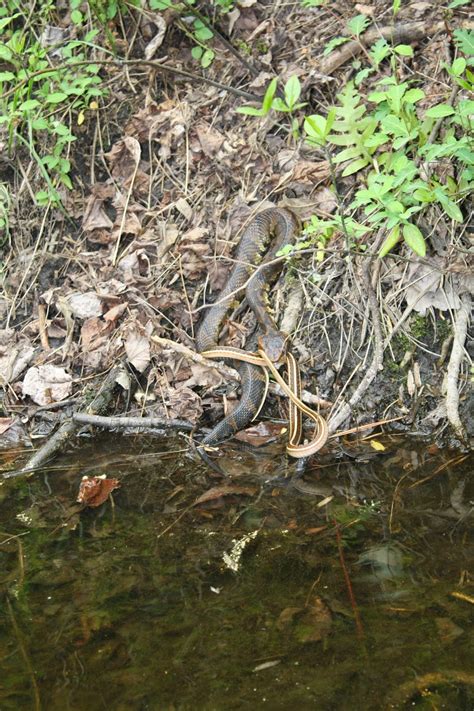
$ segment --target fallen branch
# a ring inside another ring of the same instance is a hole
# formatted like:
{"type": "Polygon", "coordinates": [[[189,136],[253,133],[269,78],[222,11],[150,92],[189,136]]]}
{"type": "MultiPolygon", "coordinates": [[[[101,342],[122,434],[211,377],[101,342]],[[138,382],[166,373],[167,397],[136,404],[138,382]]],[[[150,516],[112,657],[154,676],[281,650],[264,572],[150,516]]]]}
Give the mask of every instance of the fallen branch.
{"type": "Polygon", "coordinates": [[[83,413],[77,413],[72,416],[75,423],[92,425],[106,429],[141,428],[141,427],[167,429],[178,429],[190,431],[194,428],[193,424],[186,420],[159,418],[155,417],[109,416],[92,415],[83,413]]]}
{"type": "Polygon", "coordinates": [[[467,441],[467,436],[459,415],[459,392],[458,381],[461,364],[464,356],[464,348],[471,311],[471,298],[469,293],[464,293],[461,297],[461,306],[453,325],[453,342],[451,354],[447,368],[446,412],[448,421],[458,438],[462,441],[467,441]]]}
{"type": "MultiPolygon", "coordinates": [[[[68,419],[59,428],[37,452],[31,457],[23,468],[17,471],[12,471],[3,473],[3,478],[16,478],[24,475],[31,474],[42,467],[44,463],[57,454],[72,437],[78,429],[79,424],[72,419],[68,419]]],[[[105,379],[103,384],[99,392],[89,406],[88,409],[89,414],[98,414],[106,409],[111,401],[119,369],[119,365],[111,370],[105,379]]]]}
{"type": "MultiPolygon", "coordinates": [[[[370,46],[378,40],[382,38],[390,41],[394,44],[407,43],[426,38],[440,32],[446,31],[446,23],[443,21],[437,23],[419,22],[374,28],[369,30],[363,34],[356,40],[351,41],[347,43],[339,50],[333,53],[320,63],[319,73],[329,76],[333,74],[335,70],[348,61],[357,57],[363,52],[366,47],[370,46]]],[[[463,28],[470,29],[474,24],[471,22],[461,24],[463,28]]]]}

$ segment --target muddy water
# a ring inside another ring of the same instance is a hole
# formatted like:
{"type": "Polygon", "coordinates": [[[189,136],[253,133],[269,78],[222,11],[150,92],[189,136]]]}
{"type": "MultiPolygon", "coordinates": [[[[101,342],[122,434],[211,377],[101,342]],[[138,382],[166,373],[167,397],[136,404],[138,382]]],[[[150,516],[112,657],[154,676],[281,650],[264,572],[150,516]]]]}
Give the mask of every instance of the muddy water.
{"type": "Polygon", "coordinates": [[[112,436],[79,444],[78,450],[31,478],[0,485],[0,710],[43,709],[47,711],[245,709],[439,709],[474,710],[474,575],[472,458],[395,436],[334,450],[312,467],[298,487],[284,482],[290,473],[280,447],[254,452],[229,450],[221,464],[231,476],[224,482],[187,456],[186,440],[112,436]],[[75,502],[82,474],[117,477],[122,485],[103,506],[80,511],[75,502]]]}

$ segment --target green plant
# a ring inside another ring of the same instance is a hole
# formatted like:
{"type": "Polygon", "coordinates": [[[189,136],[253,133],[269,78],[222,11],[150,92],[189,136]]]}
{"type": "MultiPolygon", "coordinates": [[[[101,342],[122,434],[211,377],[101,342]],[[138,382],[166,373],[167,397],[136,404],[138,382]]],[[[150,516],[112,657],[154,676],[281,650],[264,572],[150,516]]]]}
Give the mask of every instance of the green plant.
{"type": "MultiPolygon", "coordinates": [[[[66,42],[54,50],[61,55],[61,64],[55,67],[48,53],[49,47],[43,46],[38,38],[37,27],[33,33],[30,27],[31,18],[25,16],[17,0],[11,0],[0,11],[0,58],[5,69],[0,74],[0,130],[6,131],[8,150],[12,155],[18,143],[25,147],[36,164],[46,186],[34,195],[38,204],[45,204],[51,201],[58,204],[60,199],[58,190],[60,186],[73,187],[70,176],[71,166],[68,156],[70,144],[76,140],[72,127],[74,119],[78,125],[83,122],[86,110],[98,108],[98,99],[107,94],[98,75],[98,66],[86,59],[88,48],[98,33],[97,29],[87,32],[83,39],[66,42]]],[[[37,6],[38,16],[34,18],[40,28],[46,24],[51,8],[50,2],[42,2],[37,6]]]]}
{"type": "MultiPolygon", "coordinates": [[[[406,45],[389,46],[385,40],[378,40],[370,50],[371,66],[362,70],[372,72],[388,58],[393,72],[375,83],[376,90],[366,96],[360,93],[354,82],[348,82],[326,116],[316,114],[305,117],[303,124],[307,144],[324,152],[330,164],[335,188],[333,166],[341,165],[343,178],[365,170],[363,184],[356,191],[348,209],[365,215],[365,227],[341,214],[338,218],[323,221],[318,218],[307,227],[305,236],[314,234],[320,259],[327,242],[336,231],[343,231],[348,243],[361,245],[361,232],[383,229],[387,235],[379,253],[382,258],[402,240],[418,255],[424,256],[426,252],[425,238],[414,219],[427,207],[435,205],[450,219],[461,224],[463,219],[460,203],[472,190],[474,183],[474,154],[472,140],[474,101],[467,97],[451,103],[440,103],[427,109],[419,108],[427,99],[423,91],[408,81],[400,82],[397,78],[397,62],[413,55],[413,49],[406,45]],[[455,172],[437,170],[446,162],[457,167],[455,172]],[[340,150],[330,151],[331,145],[340,150]]],[[[470,30],[455,30],[454,37],[458,47],[467,57],[460,56],[444,67],[452,81],[468,92],[474,90],[474,75],[471,69],[474,62],[474,32],[470,30]]],[[[299,101],[301,88],[296,77],[291,77],[285,85],[285,99],[275,98],[277,79],[270,82],[261,107],[240,107],[239,112],[255,116],[264,116],[273,110],[292,114],[305,105],[299,101]]],[[[358,16],[349,23],[352,34],[359,35],[367,24],[365,16],[358,16]]],[[[292,115],[292,130],[294,135],[298,119],[292,115]]],[[[308,245],[304,238],[297,248],[308,245]]]]}

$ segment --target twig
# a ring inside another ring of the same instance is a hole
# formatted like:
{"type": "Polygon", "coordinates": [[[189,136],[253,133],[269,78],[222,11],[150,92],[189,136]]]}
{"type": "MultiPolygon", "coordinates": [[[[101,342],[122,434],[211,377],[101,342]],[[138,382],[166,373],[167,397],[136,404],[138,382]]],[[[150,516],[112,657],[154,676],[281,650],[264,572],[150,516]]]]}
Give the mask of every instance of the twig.
{"type": "MultiPolygon", "coordinates": [[[[189,79],[195,81],[202,81],[215,87],[251,101],[261,102],[263,97],[256,95],[216,81],[204,76],[199,75],[168,65],[161,63],[157,60],[135,59],[131,60],[119,59],[94,59],[93,63],[98,65],[122,67],[129,66],[138,66],[142,65],[150,67],[156,71],[175,74],[189,79]]],[[[2,95],[4,99],[18,91],[18,89],[27,84],[36,77],[51,73],[80,66],[89,66],[92,62],[85,60],[46,68],[33,72],[24,79],[20,81],[13,87],[2,95]]]]}
{"type": "Polygon", "coordinates": [[[340,562],[344,577],[348,593],[349,598],[354,615],[354,618],[358,637],[361,639],[364,637],[364,632],[361,621],[359,610],[355,598],[349,573],[345,561],[340,530],[338,522],[335,519],[333,522],[335,527],[336,537],[340,562]]]}
{"type": "Polygon", "coordinates": [[[461,363],[464,356],[464,348],[471,311],[471,295],[467,292],[461,295],[461,306],[453,325],[453,342],[451,354],[447,368],[446,412],[448,421],[455,432],[457,437],[462,441],[466,441],[467,437],[466,432],[459,416],[459,395],[458,380],[461,363]]]}

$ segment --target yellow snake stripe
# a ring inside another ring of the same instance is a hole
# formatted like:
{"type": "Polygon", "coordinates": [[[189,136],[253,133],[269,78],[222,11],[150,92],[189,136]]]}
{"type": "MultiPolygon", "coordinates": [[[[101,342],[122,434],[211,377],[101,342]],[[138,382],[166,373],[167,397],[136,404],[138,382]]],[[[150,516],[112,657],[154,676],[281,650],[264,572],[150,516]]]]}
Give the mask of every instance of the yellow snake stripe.
{"type": "MultiPolygon", "coordinates": [[[[299,369],[294,357],[290,352],[286,356],[286,363],[288,374],[288,384],[283,378],[264,350],[260,349],[257,354],[230,347],[221,347],[201,353],[206,357],[215,359],[222,358],[230,358],[253,364],[269,370],[290,399],[289,416],[290,425],[287,452],[290,456],[297,458],[308,457],[321,449],[327,441],[329,435],[326,420],[317,412],[301,401],[301,386],[299,369]],[[307,444],[299,445],[302,433],[301,412],[306,415],[315,422],[315,429],[313,437],[307,444]]],[[[262,401],[259,412],[263,403],[262,401]]]]}

